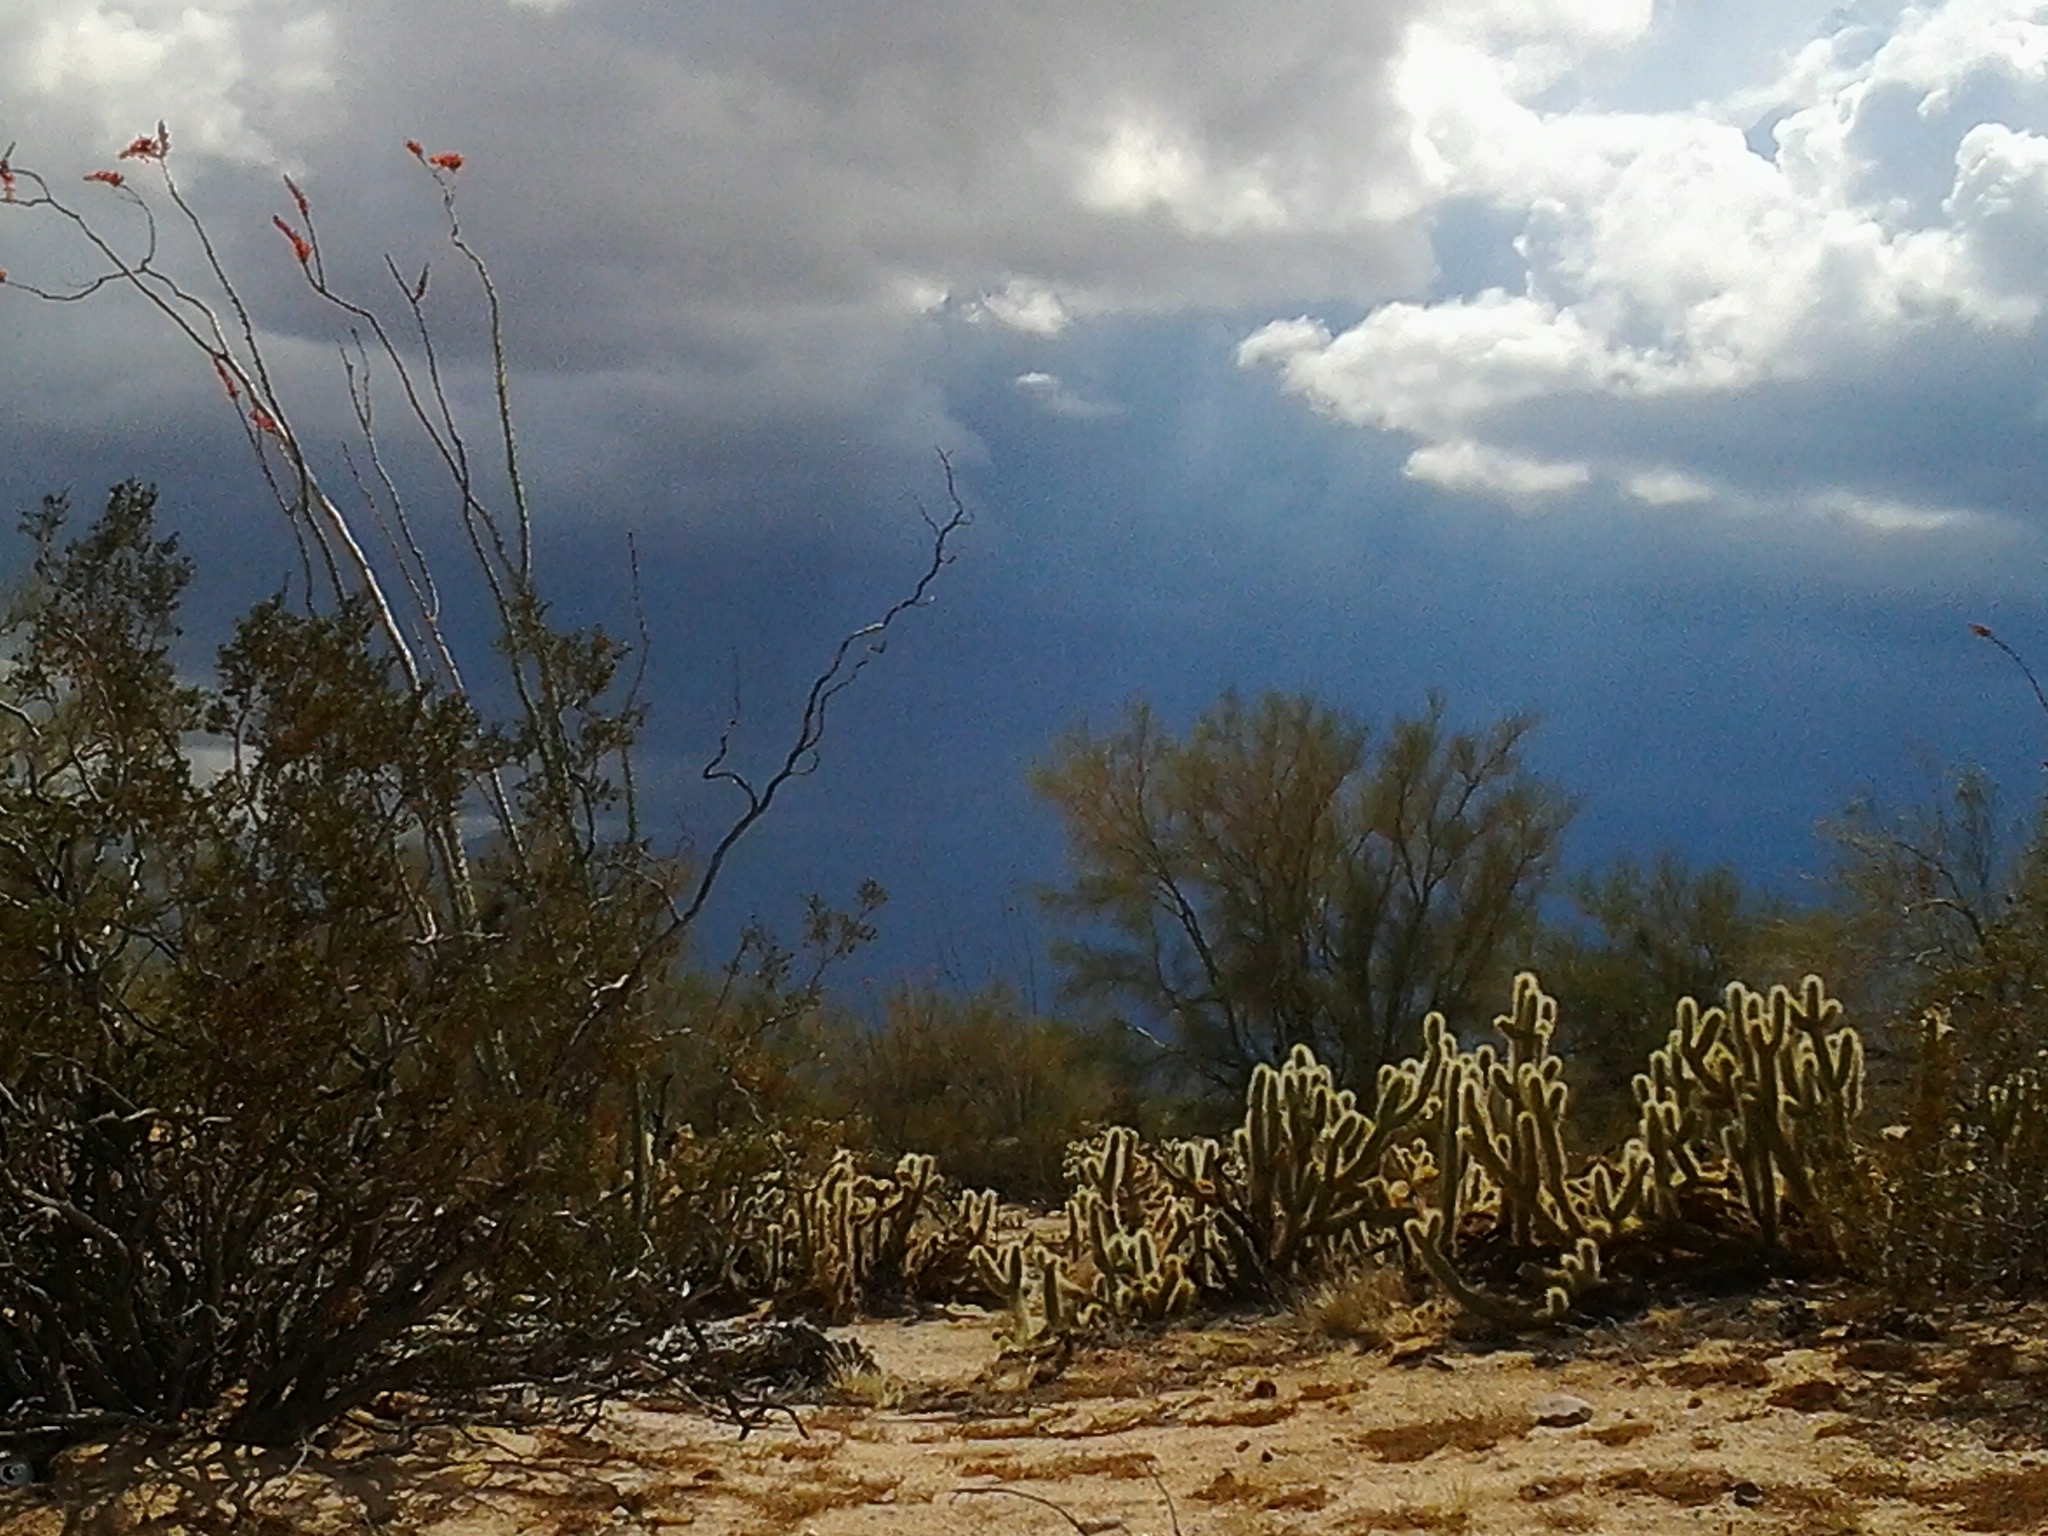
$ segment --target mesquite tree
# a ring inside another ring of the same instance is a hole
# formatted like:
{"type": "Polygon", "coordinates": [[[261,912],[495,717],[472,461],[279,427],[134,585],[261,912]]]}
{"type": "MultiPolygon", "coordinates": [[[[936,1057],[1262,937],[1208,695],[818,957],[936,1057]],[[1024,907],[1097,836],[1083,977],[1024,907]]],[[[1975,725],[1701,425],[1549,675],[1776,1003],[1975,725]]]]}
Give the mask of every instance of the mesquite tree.
{"type": "Polygon", "coordinates": [[[36,172],[0,156],[6,212],[57,221],[98,261],[98,274],[68,289],[0,272],[0,298],[74,304],[126,292],[189,343],[217,379],[300,549],[303,599],[264,602],[240,619],[204,684],[180,677],[171,656],[189,564],[157,527],[152,493],[124,485],[83,532],[58,500],[27,520],[34,575],[0,631],[0,1427],[70,1428],[213,1411],[229,1435],[284,1442],[392,1387],[475,1385],[584,1370],[632,1335],[670,1324],[687,1286],[687,1202],[656,1200],[644,1082],[669,1044],[662,999],[729,855],[789,783],[815,769],[832,707],[904,613],[924,602],[967,518],[948,471],[923,570],[903,597],[842,641],[813,681],[784,747],[758,775],[736,764],[729,731],[702,776],[738,796],[694,863],[656,849],[642,827],[632,757],[646,715],[629,647],[605,631],[554,620],[537,571],[499,294],[456,213],[461,156],[407,145],[440,196],[448,246],[481,300],[494,390],[483,426],[463,420],[426,305],[430,268],[393,279],[396,319],[332,282],[310,199],[287,179],[280,252],[341,323],[341,374],[358,429],[343,493],[330,493],[245,298],[172,170],[164,126],[88,177],[88,195],[118,199],[142,233],[128,245],[36,172]],[[434,500],[462,537],[494,631],[490,650],[465,657],[422,532],[434,500]],[[376,409],[391,400],[440,477],[429,493],[401,484],[392,426],[376,409]],[[172,235],[183,236],[200,276],[178,274],[172,235]]]}
{"type": "Polygon", "coordinates": [[[1376,745],[1363,724],[1306,696],[1269,694],[1250,705],[1229,693],[1180,738],[1140,703],[1111,734],[1079,730],[1064,738],[1033,781],[1063,820],[1074,877],[1050,902],[1080,930],[1059,946],[1073,992],[1130,1003],[1204,1079],[1238,1100],[1258,1063],[1281,1061],[1305,1045],[1348,1086],[1370,1091],[1379,1068],[1415,1050],[1424,1015],[1437,1010],[1463,1022],[1534,929],[1536,899],[1552,870],[1571,802],[1523,766],[1522,745],[1532,721],[1513,715],[1478,733],[1448,731],[1440,698],[1422,715],[1396,721],[1376,745]]]}

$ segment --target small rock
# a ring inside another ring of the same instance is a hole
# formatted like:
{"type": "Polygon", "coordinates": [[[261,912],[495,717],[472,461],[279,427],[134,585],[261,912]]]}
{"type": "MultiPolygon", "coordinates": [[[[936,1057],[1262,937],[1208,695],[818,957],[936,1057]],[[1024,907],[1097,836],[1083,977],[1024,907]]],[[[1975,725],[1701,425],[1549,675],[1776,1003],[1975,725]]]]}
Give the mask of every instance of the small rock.
{"type": "Polygon", "coordinates": [[[1594,1415],[1594,1406],[1582,1398],[1566,1393],[1551,1393],[1536,1398],[1529,1405],[1529,1410],[1534,1416],[1538,1425],[1553,1428],[1568,1428],[1587,1423],[1594,1415]]]}
{"type": "Polygon", "coordinates": [[[1765,1491],[1756,1483],[1749,1481],[1740,1481],[1731,1490],[1734,1502],[1741,1507],[1756,1507],[1765,1503],[1765,1491]]]}

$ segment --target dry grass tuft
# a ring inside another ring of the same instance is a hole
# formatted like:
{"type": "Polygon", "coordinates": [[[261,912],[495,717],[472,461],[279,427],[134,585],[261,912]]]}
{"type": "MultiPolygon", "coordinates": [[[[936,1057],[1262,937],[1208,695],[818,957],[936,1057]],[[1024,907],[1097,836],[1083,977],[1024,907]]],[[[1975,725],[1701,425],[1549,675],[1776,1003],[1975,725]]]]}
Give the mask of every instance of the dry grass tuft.
{"type": "Polygon", "coordinates": [[[1251,1480],[1241,1478],[1233,1471],[1227,1468],[1215,1475],[1210,1482],[1195,1490],[1191,1495],[1193,1499],[1208,1503],[1250,1502],[1258,1497],[1260,1491],[1251,1480]]]}
{"type": "Polygon", "coordinates": [[[1297,1321],[1313,1335],[1379,1348],[1410,1331],[1406,1279],[1392,1266],[1370,1263],[1354,1267],[1317,1285],[1296,1308],[1297,1321]]]}
{"type": "Polygon", "coordinates": [[[887,1410],[899,1407],[907,1395],[907,1386],[900,1379],[878,1371],[847,1372],[836,1377],[831,1385],[830,1394],[833,1402],[873,1410],[887,1410]]]}
{"type": "Polygon", "coordinates": [[[790,1477],[779,1478],[762,1486],[735,1490],[741,1498],[775,1523],[777,1530],[791,1530],[797,1523],[829,1510],[875,1503],[894,1494],[902,1479],[896,1475],[861,1477],[821,1468],[818,1475],[802,1482],[790,1477]]]}
{"type": "Polygon", "coordinates": [[[1343,1517],[1331,1529],[1346,1536],[1365,1536],[1369,1533],[1414,1531],[1440,1533],[1444,1536],[1460,1536],[1470,1529],[1472,1521],[1470,1486],[1461,1486],[1443,1500],[1415,1501],[1404,1500],[1392,1508],[1360,1511],[1343,1517]]]}
{"type": "Polygon", "coordinates": [[[1002,1481],[1056,1482],[1095,1476],[1121,1480],[1149,1480],[1157,1475],[1158,1459],[1147,1452],[1067,1452],[1027,1461],[1014,1453],[1004,1452],[963,1463],[958,1470],[959,1477],[987,1477],[1002,1481]]]}
{"type": "Polygon", "coordinates": [[[1660,1369],[1657,1374],[1666,1385],[1688,1389],[1696,1389],[1709,1386],[1760,1387],[1769,1385],[1772,1379],[1771,1372],[1761,1361],[1745,1357],[1718,1359],[1692,1359],[1680,1361],[1660,1369]]]}
{"type": "Polygon", "coordinates": [[[1320,1511],[1332,1502],[1333,1496],[1323,1484],[1310,1484],[1278,1490],[1266,1496],[1262,1501],[1262,1507],[1270,1511],[1320,1511]]]}
{"type": "Polygon", "coordinates": [[[1569,1474],[1534,1480],[1523,1484],[1517,1491],[1517,1497],[1524,1502],[1539,1503],[1570,1496],[1579,1492],[1584,1486],[1584,1478],[1569,1474]]]}

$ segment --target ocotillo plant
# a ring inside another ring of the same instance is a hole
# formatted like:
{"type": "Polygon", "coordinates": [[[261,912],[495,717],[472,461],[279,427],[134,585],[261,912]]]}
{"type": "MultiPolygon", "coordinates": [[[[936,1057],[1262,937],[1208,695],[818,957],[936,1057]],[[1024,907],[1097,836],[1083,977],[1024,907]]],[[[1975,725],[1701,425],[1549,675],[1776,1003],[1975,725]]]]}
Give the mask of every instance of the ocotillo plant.
{"type": "Polygon", "coordinates": [[[339,373],[358,432],[350,483],[330,486],[304,410],[265,345],[266,328],[174,173],[171,134],[161,123],[69,195],[45,174],[0,156],[0,219],[45,219],[94,264],[69,288],[14,267],[0,282],[0,303],[139,301],[217,385],[299,544],[304,601],[259,604],[221,650],[215,683],[183,688],[165,661],[188,566],[154,530],[150,498],[124,487],[96,527],[72,539],[59,506],[32,522],[34,589],[7,622],[8,704],[0,798],[19,837],[0,871],[0,942],[20,980],[68,997],[65,1013],[21,1012],[22,1029],[64,1027],[0,1102],[0,1244],[27,1233],[0,1264],[0,1354],[23,1364],[0,1387],[0,1416],[167,1418],[232,1399],[231,1433],[285,1441],[393,1386],[485,1379],[617,1344],[622,1314],[675,1308],[647,1183],[652,1153],[637,1077],[666,1044],[654,996],[740,840],[818,760],[832,709],[901,617],[925,601],[968,517],[952,488],[909,592],[841,641],[812,681],[784,747],[759,774],[741,770],[728,732],[701,775],[739,798],[691,865],[653,848],[641,822],[633,754],[646,714],[629,647],[599,629],[565,629],[552,617],[535,555],[534,516],[513,418],[507,315],[457,212],[462,156],[407,146],[441,208],[446,248],[480,306],[491,391],[480,422],[464,418],[428,302],[430,266],[393,279],[385,309],[342,291],[309,195],[287,180],[275,251],[343,332],[339,373]],[[492,648],[467,655],[426,551],[426,496],[401,482],[382,402],[394,395],[471,566],[492,648]],[[65,757],[146,767],[148,792],[110,800],[92,778],[49,773],[65,757]],[[215,737],[229,766],[201,783],[180,744],[196,732],[215,737]],[[51,904],[49,870],[91,864],[51,904]],[[132,220],[127,240],[92,198],[132,220]],[[109,1113],[139,1134],[103,1135],[109,1113]]]}

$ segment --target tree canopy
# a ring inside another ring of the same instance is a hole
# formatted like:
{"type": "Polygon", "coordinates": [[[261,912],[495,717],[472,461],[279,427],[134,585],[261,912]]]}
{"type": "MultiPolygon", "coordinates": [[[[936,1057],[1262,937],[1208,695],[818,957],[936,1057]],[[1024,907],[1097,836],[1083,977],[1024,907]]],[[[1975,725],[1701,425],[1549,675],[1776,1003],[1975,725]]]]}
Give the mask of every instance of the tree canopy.
{"type": "Polygon", "coordinates": [[[1306,1044],[1348,1084],[1370,1084],[1379,1066],[1411,1050],[1427,1012],[1467,1017],[1512,966],[1536,922],[1536,901],[1552,875],[1572,800],[1524,766],[1523,749],[1534,720],[1514,714],[1478,731],[1451,730],[1441,696],[1376,735],[1365,722],[1301,694],[1268,693],[1251,704],[1228,692],[1181,737],[1170,733],[1147,704],[1134,703],[1114,732],[1072,731],[1034,775],[1034,786],[1062,817],[1073,876],[1048,902],[1076,931],[1057,945],[1073,994],[1126,1003],[1208,1082],[1235,1096],[1255,1066],[1306,1044]]]}

